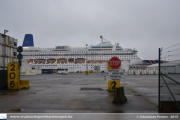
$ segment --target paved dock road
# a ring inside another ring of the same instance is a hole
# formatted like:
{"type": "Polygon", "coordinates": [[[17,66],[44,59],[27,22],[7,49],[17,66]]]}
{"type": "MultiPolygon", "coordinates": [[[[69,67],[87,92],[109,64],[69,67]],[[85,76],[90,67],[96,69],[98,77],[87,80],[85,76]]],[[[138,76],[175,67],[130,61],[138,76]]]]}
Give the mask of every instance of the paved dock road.
{"type": "Polygon", "coordinates": [[[106,73],[93,73],[89,75],[85,75],[82,73],[70,73],[67,75],[63,75],[54,73],[52,74],[45,74],[33,76],[21,76],[21,80],[29,80],[30,84],[30,89],[14,90],[0,90],[0,112],[3,113],[48,113],[157,113],[157,107],[158,101],[157,103],[158,94],[157,96],[158,90],[158,75],[132,76],[127,76],[125,81],[122,82],[121,85],[124,86],[125,94],[128,100],[128,102],[122,105],[120,104],[116,105],[112,104],[113,98],[113,92],[108,92],[107,90],[108,86],[107,81],[103,80],[106,73]]]}

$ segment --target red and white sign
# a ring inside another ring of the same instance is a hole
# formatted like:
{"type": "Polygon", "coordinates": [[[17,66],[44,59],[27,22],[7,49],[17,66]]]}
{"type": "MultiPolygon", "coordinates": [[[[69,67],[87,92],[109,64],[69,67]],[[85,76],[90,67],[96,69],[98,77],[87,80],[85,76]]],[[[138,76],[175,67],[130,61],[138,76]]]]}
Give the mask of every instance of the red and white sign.
{"type": "Polygon", "coordinates": [[[113,69],[118,69],[121,65],[121,60],[117,57],[112,57],[109,61],[109,66],[113,69]]]}

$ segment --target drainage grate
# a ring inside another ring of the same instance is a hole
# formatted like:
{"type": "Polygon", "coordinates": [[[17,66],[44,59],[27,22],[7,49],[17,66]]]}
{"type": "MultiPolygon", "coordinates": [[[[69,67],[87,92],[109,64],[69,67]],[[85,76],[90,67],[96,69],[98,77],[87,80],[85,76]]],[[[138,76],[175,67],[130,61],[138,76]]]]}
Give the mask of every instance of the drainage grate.
{"type": "Polygon", "coordinates": [[[103,90],[100,88],[82,88],[79,90],[103,90]]]}
{"type": "Polygon", "coordinates": [[[61,83],[64,84],[71,84],[69,83],[61,83]]]}

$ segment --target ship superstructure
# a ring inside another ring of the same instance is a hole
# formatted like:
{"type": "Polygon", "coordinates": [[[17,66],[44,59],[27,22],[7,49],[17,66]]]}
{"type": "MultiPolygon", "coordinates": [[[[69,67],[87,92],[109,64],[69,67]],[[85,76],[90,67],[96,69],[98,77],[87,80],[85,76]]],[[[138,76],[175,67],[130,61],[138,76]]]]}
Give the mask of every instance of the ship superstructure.
{"type": "Polygon", "coordinates": [[[70,71],[68,72],[86,71],[86,70],[88,66],[88,70],[94,70],[105,71],[107,68],[107,62],[114,56],[118,57],[121,61],[123,65],[124,63],[127,67],[128,70],[128,66],[131,65],[138,64],[142,63],[142,59],[137,55],[138,51],[135,49],[126,48],[122,48],[119,44],[120,43],[115,43],[114,45],[109,41],[103,40],[103,38],[101,38],[101,43],[100,43],[96,45],[91,45],[88,47],[79,47],[61,46],[57,46],[54,48],[44,48],[34,47],[24,46],[23,49],[24,49],[22,53],[23,55],[23,59],[28,59],[28,63],[37,66],[41,66],[42,69],[67,69],[70,71]]]}

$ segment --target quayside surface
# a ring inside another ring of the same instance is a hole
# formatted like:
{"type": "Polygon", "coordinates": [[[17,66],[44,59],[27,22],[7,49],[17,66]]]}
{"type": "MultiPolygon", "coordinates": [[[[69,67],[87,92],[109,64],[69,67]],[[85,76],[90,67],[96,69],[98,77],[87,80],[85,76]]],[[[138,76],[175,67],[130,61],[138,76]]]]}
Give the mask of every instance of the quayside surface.
{"type": "Polygon", "coordinates": [[[52,74],[45,74],[33,76],[21,76],[21,80],[29,80],[30,84],[30,89],[12,90],[6,90],[0,89],[0,113],[158,113],[158,75],[132,75],[126,76],[126,80],[121,82],[121,86],[125,86],[124,87],[125,94],[128,100],[128,102],[124,104],[112,104],[113,98],[114,100],[113,92],[107,92],[108,87],[108,83],[104,79],[105,73],[92,73],[89,75],[85,75],[82,73],[70,73],[67,75],[62,75],[54,73],[52,74]]]}

